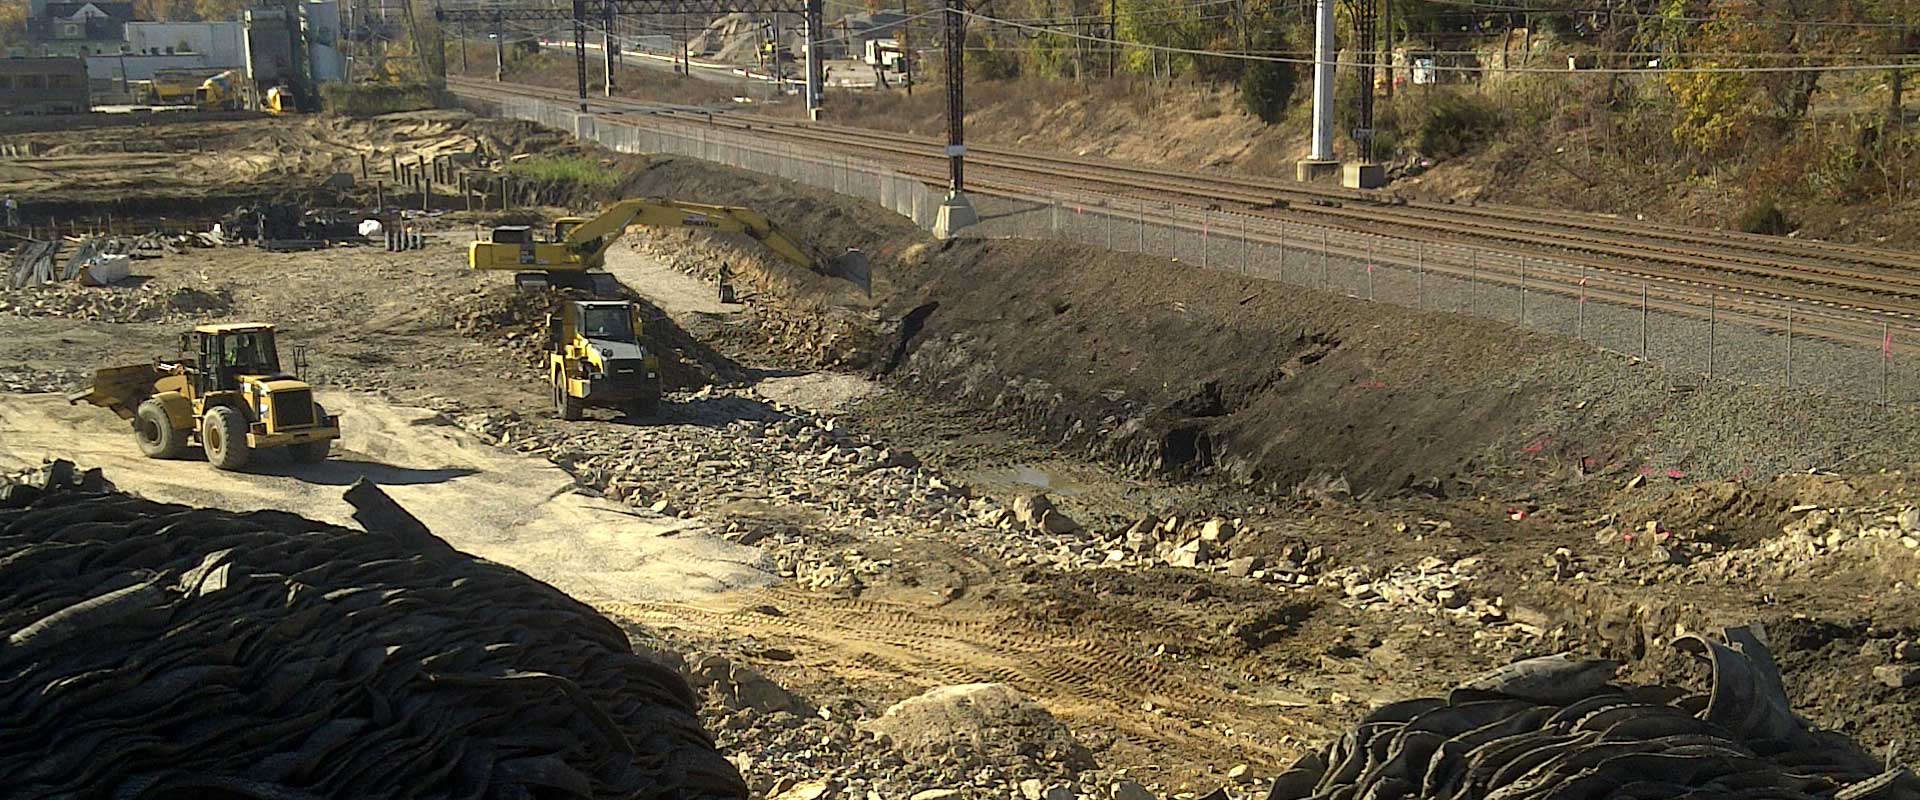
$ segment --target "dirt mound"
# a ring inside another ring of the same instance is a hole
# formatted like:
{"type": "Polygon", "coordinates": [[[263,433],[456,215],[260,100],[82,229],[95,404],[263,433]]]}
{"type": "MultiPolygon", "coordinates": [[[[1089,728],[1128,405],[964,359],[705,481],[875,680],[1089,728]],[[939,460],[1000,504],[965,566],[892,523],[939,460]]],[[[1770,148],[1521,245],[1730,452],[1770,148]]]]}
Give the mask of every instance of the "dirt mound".
{"type": "Polygon", "coordinates": [[[1292,286],[1064,244],[1003,240],[956,242],[909,276],[921,282],[915,291],[895,299],[888,314],[902,320],[894,371],[904,380],[973,406],[1015,416],[1035,428],[1142,471],[1177,474],[1217,472],[1239,483],[1289,488],[1319,473],[1344,474],[1358,492],[1445,484],[1471,471],[1489,449],[1525,440],[1530,409],[1551,393],[1551,386],[1519,387],[1501,371],[1461,370],[1463,361],[1516,362],[1556,348],[1552,341],[1487,322],[1450,316],[1442,327],[1412,311],[1298,291],[1292,286]]]}
{"type": "Polygon", "coordinates": [[[244,514],[162,504],[113,493],[93,473],[74,482],[71,463],[59,462],[41,487],[9,485],[0,492],[0,667],[10,677],[0,694],[16,714],[0,747],[0,767],[23,795],[466,797],[745,797],[745,786],[699,725],[692,692],[674,671],[635,656],[620,629],[592,609],[514,570],[457,553],[367,484],[348,491],[368,532],[342,529],[276,511],[244,514]]]}
{"type": "Polygon", "coordinates": [[[967,684],[938,688],[896,704],[866,727],[889,738],[900,753],[910,760],[934,760],[959,754],[978,754],[993,758],[1010,758],[1021,755],[1083,767],[1092,767],[1091,756],[1051,714],[1004,684],[967,684]]]}

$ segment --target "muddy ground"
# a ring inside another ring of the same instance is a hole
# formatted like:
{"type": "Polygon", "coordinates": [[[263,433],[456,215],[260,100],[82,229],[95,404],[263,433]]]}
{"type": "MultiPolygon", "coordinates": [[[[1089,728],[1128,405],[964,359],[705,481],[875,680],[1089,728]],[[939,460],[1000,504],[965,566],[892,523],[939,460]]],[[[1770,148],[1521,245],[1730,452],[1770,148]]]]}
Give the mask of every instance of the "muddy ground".
{"type": "MultiPolygon", "coordinates": [[[[71,388],[91,367],[163,355],[191,322],[262,318],[308,346],[321,400],[351,409],[340,469],[401,486],[412,469],[474,470],[394,496],[430,510],[447,539],[565,586],[630,625],[638,644],[689,652],[677,665],[707,697],[707,721],[762,796],[820,780],[853,797],[950,789],[970,798],[1024,795],[1023,780],[1101,796],[1123,779],[1168,792],[1264,794],[1260,782],[1373,704],[1437,689],[1517,656],[1570,649],[1626,657],[1630,675],[1687,676],[1666,643],[1683,631],[1742,621],[1766,625],[1800,711],[1878,751],[1920,733],[1920,695],[1879,683],[1874,670],[1915,652],[1920,523],[1906,474],[1900,418],[1860,425],[1809,401],[1780,423],[1783,399],[1735,390],[1674,395],[1670,377],[1615,363],[1485,321],[1385,310],[1109,254],[1015,241],[936,244],[884,211],[695,162],[607,158],[631,173],[616,191],[755,204],[826,251],[859,246],[877,265],[874,295],[760,259],[744,242],[636,233],[616,250],[611,269],[658,314],[651,340],[677,360],[673,398],[658,419],[557,422],[529,358],[541,306],[507,290],[508,277],[465,271],[460,250],[487,215],[444,215],[429,249],[398,254],[367,247],[275,255],[247,248],[196,249],[138,263],[130,286],[0,292],[0,459],[9,467],[51,455],[108,463],[117,481],[165,499],[293,508],[326,519],[342,504],[291,467],[230,479],[197,462],[141,462],[112,416],[41,393],[71,388]],[[1014,747],[916,748],[867,730],[892,704],[932,688],[1002,682],[1031,698],[1063,731],[1025,717],[1014,747]],[[630,580],[669,584],[641,593],[535,552],[524,530],[555,497],[625,517],[561,545],[602,563],[649,543],[630,580]],[[722,577],[699,558],[737,548],[768,583],[722,577]],[[740,277],[746,304],[718,304],[708,278],[726,260],[740,277]],[[491,529],[482,500],[526,517],[491,529]],[[1049,494],[1051,514],[1025,498],[1049,494]]],[[[589,206],[594,192],[553,186],[547,196],[589,206]]]]}

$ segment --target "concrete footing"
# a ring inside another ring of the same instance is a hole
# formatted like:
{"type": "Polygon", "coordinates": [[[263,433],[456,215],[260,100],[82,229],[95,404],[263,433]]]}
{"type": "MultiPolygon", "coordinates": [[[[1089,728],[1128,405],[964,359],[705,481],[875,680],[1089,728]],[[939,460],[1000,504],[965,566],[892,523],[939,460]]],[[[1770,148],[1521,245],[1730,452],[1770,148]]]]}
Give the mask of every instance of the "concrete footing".
{"type": "Polygon", "coordinates": [[[955,232],[978,223],[978,214],[965,194],[958,191],[951,191],[944,198],[938,210],[932,233],[938,238],[944,239],[950,238],[955,232]]]}
{"type": "Polygon", "coordinates": [[[1303,182],[1319,182],[1337,177],[1340,173],[1341,163],[1337,161],[1308,159],[1297,162],[1296,167],[1296,180],[1303,182]]]}
{"type": "Polygon", "coordinates": [[[1342,181],[1343,187],[1357,189],[1373,189],[1385,186],[1387,182],[1384,165],[1373,163],[1349,163],[1344,166],[1342,181]]]}

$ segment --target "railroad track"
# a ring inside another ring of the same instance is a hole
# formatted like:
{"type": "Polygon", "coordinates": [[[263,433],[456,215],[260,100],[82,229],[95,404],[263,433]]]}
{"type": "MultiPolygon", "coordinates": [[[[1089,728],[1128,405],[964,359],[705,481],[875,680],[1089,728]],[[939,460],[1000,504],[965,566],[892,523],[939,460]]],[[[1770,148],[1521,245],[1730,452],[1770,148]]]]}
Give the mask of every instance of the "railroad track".
{"type": "MultiPolygon", "coordinates": [[[[1890,332],[1905,338],[1920,332],[1920,257],[1889,250],[1653,224],[1630,224],[1595,215],[1561,214],[1507,206],[1466,206],[1402,199],[1385,193],[1312,187],[1272,179],[1177,171],[1099,160],[969,146],[970,190],[1033,203],[1077,203],[1196,237],[1240,237],[1263,246],[1308,249],[1389,268],[1696,318],[1715,319],[1862,346],[1879,346],[1890,332]]],[[[727,145],[782,158],[821,161],[828,154],[850,157],[937,185],[947,177],[942,144],[923,138],[735,112],[705,113],[616,98],[593,98],[591,108],[620,117],[622,123],[674,135],[725,139],[727,145]]],[[[572,102],[564,92],[532,86],[453,79],[454,91],[483,99],[513,98],[572,102]]]]}

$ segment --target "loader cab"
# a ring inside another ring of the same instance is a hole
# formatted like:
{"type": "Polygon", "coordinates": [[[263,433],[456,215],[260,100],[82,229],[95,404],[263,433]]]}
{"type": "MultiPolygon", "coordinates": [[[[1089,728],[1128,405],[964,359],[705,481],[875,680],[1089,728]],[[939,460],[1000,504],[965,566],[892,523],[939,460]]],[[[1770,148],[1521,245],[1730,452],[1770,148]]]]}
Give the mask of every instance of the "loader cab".
{"type": "Polygon", "coordinates": [[[254,323],[200,325],[189,333],[182,335],[181,345],[183,352],[193,355],[197,368],[194,375],[195,390],[201,396],[224,391],[238,391],[241,386],[240,376],[272,376],[282,374],[273,326],[254,323]]]}

